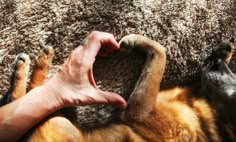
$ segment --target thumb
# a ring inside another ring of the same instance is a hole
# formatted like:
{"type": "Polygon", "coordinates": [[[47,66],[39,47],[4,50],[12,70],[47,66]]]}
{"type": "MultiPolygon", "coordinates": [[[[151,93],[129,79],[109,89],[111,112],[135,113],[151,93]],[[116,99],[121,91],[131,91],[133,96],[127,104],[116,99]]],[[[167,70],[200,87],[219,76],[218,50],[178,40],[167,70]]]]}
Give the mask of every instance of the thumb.
{"type": "Polygon", "coordinates": [[[124,97],[122,97],[116,93],[110,92],[106,92],[99,90],[101,91],[98,91],[100,96],[103,96],[106,100],[105,104],[109,104],[117,106],[122,109],[125,109],[127,105],[126,101],[122,98],[124,97]]]}

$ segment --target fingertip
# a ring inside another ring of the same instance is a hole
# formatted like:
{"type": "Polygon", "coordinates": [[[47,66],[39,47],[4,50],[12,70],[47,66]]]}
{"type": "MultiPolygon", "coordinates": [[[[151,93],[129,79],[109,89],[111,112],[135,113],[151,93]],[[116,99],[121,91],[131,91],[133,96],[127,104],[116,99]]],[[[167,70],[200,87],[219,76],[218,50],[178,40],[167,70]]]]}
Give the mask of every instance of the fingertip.
{"type": "Polygon", "coordinates": [[[112,49],[117,50],[121,49],[120,48],[120,47],[117,41],[113,38],[111,38],[112,47],[111,45],[112,49]]]}
{"type": "Polygon", "coordinates": [[[127,104],[123,97],[115,93],[113,93],[114,98],[113,99],[115,100],[112,100],[114,104],[115,105],[120,108],[123,109],[125,109],[127,106],[127,104]]]}
{"type": "Polygon", "coordinates": [[[120,103],[118,106],[119,108],[124,109],[127,107],[127,104],[125,100],[121,102],[120,103]]]}

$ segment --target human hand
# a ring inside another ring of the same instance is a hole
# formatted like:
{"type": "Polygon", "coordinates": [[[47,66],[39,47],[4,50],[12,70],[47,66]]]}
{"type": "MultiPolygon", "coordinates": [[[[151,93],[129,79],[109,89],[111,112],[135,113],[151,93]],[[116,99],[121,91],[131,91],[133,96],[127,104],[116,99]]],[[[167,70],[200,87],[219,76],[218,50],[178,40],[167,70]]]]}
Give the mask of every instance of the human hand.
{"type": "Polygon", "coordinates": [[[117,94],[109,92],[105,92],[97,88],[93,76],[92,68],[97,54],[104,56],[108,55],[114,51],[119,49],[119,46],[115,39],[113,35],[108,33],[95,31],[91,33],[86,37],[87,42],[86,45],[81,45],[72,52],[69,57],[61,67],[57,74],[47,83],[51,90],[55,90],[57,95],[56,97],[59,104],[63,104],[65,106],[83,105],[98,104],[111,104],[119,106],[121,108],[125,108],[127,104],[123,98],[117,94]]]}

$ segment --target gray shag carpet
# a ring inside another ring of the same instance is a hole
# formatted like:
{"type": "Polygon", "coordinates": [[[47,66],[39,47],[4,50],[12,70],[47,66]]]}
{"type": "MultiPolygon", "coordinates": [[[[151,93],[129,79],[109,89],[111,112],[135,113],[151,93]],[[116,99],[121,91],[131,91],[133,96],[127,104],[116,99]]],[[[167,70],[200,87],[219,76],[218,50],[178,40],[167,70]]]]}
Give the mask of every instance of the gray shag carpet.
{"type": "MultiPolygon", "coordinates": [[[[118,41],[125,35],[133,33],[140,34],[159,42],[166,48],[167,58],[167,65],[165,75],[162,84],[162,88],[172,87],[176,85],[182,85],[195,77],[200,72],[203,62],[210,53],[212,48],[223,40],[227,40],[236,35],[236,0],[138,0],[95,0],[91,1],[87,0],[0,0],[0,94],[4,95],[9,86],[9,78],[13,70],[13,63],[17,54],[26,51],[34,62],[36,56],[44,47],[51,46],[55,48],[56,54],[50,73],[52,76],[59,64],[62,64],[64,60],[74,48],[76,48],[87,34],[94,30],[104,31],[113,33],[118,41]]],[[[104,123],[109,117],[108,113],[115,109],[108,109],[104,106],[100,107],[96,106],[93,108],[88,106],[85,110],[88,111],[93,110],[89,115],[81,114],[81,118],[91,124],[95,122],[104,123]],[[92,112],[99,112],[99,113],[91,115],[92,112]],[[88,117],[93,118],[88,121],[88,117]]],[[[107,65],[104,60],[100,60],[95,67],[100,70],[94,74],[101,77],[104,77],[102,68],[107,65]]],[[[236,71],[234,60],[229,64],[233,71],[236,71]]],[[[108,83],[108,88],[100,87],[105,90],[116,91],[108,83]]],[[[117,89],[124,87],[124,84],[119,84],[117,89]]],[[[132,58],[132,60],[137,60],[135,63],[139,64],[138,59],[132,58]]],[[[113,70],[120,70],[117,66],[113,70]]],[[[127,79],[129,74],[125,74],[125,78],[127,79]]],[[[117,60],[123,56],[118,56],[117,60]]],[[[83,108],[81,112],[84,112],[83,108]]]]}

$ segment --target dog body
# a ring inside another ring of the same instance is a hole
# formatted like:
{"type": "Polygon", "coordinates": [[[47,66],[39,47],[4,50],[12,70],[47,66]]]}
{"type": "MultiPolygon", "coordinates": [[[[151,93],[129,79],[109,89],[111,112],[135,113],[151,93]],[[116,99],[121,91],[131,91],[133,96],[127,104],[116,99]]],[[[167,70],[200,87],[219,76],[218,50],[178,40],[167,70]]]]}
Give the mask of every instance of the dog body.
{"type": "Polygon", "coordinates": [[[218,47],[213,49],[213,54],[209,57],[210,63],[203,68],[202,75],[202,84],[201,82],[202,89],[202,93],[205,94],[205,98],[207,99],[209,104],[214,108],[217,126],[221,137],[224,141],[236,141],[236,114],[234,110],[236,103],[236,78],[235,74],[231,71],[227,65],[232,57],[233,52],[234,54],[235,42],[233,38],[228,42],[222,42],[218,47]]]}
{"type": "MultiPolygon", "coordinates": [[[[29,137],[25,137],[27,141],[58,141],[103,142],[177,142],[203,142],[210,141],[214,142],[227,140],[231,141],[235,141],[235,122],[236,118],[234,112],[229,112],[225,115],[225,110],[216,106],[218,102],[225,104],[228,100],[232,101],[231,105],[235,104],[234,97],[228,98],[224,101],[215,99],[217,96],[208,97],[215,93],[220,94],[224,96],[226,95],[220,91],[219,88],[234,95],[234,89],[236,89],[236,85],[231,85],[232,91],[228,91],[223,87],[228,83],[214,84],[214,77],[209,76],[212,72],[211,67],[208,66],[203,70],[202,81],[196,82],[192,87],[178,87],[168,90],[160,91],[160,84],[164,73],[166,61],[166,56],[164,48],[158,43],[142,36],[138,35],[131,35],[124,37],[119,44],[127,50],[137,49],[147,54],[146,62],[141,75],[128,101],[128,106],[120,115],[119,121],[115,121],[98,128],[94,128],[90,130],[82,131],[60,113],[55,113],[43,121],[32,131],[29,137]],[[221,116],[223,115],[230,119],[224,120],[221,116]],[[222,128],[224,132],[218,130],[222,128]],[[226,127],[229,124],[233,126],[226,127]]],[[[48,71],[48,66],[50,65],[53,54],[53,49],[47,49],[47,52],[43,52],[39,59],[34,70],[32,81],[34,85],[30,89],[42,84],[48,71]],[[47,56],[47,58],[42,57],[47,56]]],[[[226,56],[217,56],[211,59],[210,64],[216,65],[215,60],[221,60],[226,67],[232,55],[230,50],[226,56]]],[[[27,84],[23,79],[15,77],[15,87],[20,83],[27,84]]],[[[19,68],[15,72],[28,72],[19,68]]],[[[229,80],[231,80],[227,70],[224,70],[229,80]]],[[[216,68],[216,74],[220,76],[217,72],[221,71],[221,68],[216,68]]],[[[223,82],[225,78],[220,77],[218,82],[223,82]]],[[[13,92],[12,96],[13,100],[20,96],[15,97],[13,92]]],[[[233,48],[233,44],[229,43],[231,49],[233,48]]],[[[216,51],[222,52],[220,47],[216,51]]],[[[17,92],[17,88],[13,88],[14,92],[17,92]]],[[[22,91],[21,96],[25,94],[22,91]]]]}

